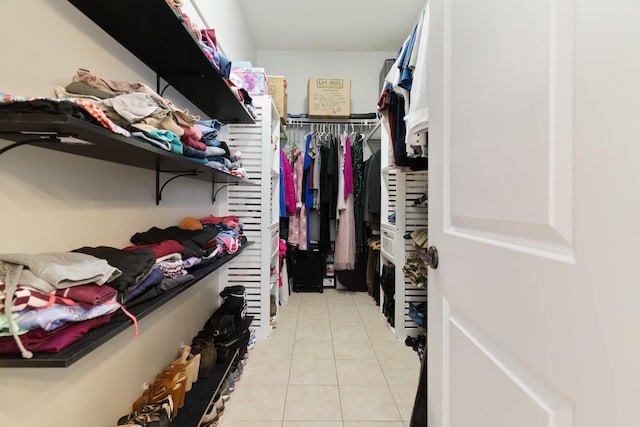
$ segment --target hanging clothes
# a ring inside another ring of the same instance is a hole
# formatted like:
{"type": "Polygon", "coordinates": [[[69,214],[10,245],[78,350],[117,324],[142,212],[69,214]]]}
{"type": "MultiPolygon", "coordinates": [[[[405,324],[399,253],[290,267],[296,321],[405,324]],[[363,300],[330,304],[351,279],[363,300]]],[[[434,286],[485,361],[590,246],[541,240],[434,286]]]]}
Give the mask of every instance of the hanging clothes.
{"type": "MultiPolygon", "coordinates": [[[[292,172],[295,190],[296,212],[290,217],[288,237],[288,243],[295,246],[298,246],[301,240],[300,231],[302,229],[306,230],[306,223],[303,228],[301,225],[302,218],[305,218],[304,211],[304,207],[302,200],[303,189],[302,184],[304,165],[304,156],[302,150],[298,148],[293,150],[292,161],[293,165],[292,172]]],[[[302,236],[302,240],[306,240],[306,236],[302,236]]]]}
{"type": "Polygon", "coordinates": [[[303,186],[304,190],[303,197],[303,203],[305,207],[306,223],[307,228],[306,233],[306,239],[305,248],[309,248],[310,224],[310,213],[313,206],[314,193],[313,186],[313,160],[310,153],[315,152],[315,133],[308,133],[305,138],[305,145],[303,169],[303,186]]]}
{"type": "Polygon", "coordinates": [[[375,230],[379,230],[381,210],[381,151],[379,148],[367,161],[366,191],[365,208],[365,218],[370,227],[375,230]]]}
{"type": "Polygon", "coordinates": [[[283,150],[280,150],[280,217],[286,217],[295,214],[296,210],[296,199],[294,182],[291,164],[290,164],[286,154],[283,150]]]}
{"type": "MultiPolygon", "coordinates": [[[[405,143],[406,153],[409,158],[427,158],[428,122],[427,88],[428,80],[426,70],[427,63],[428,35],[428,17],[429,5],[423,10],[413,35],[413,45],[411,54],[403,74],[411,82],[409,86],[410,100],[405,107],[405,113],[404,120],[406,124],[406,134],[405,143]]],[[[412,170],[426,169],[425,162],[411,161],[412,170]]]]}
{"type": "Polygon", "coordinates": [[[368,253],[365,239],[366,231],[364,223],[364,206],[365,192],[364,172],[363,153],[362,144],[365,137],[361,134],[356,134],[355,139],[350,145],[350,153],[347,153],[345,157],[351,157],[351,164],[345,163],[346,170],[345,177],[345,186],[349,188],[348,184],[349,176],[351,176],[352,188],[350,196],[353,197],[353,243],[354,263],[353,267],[349,269],[337,269],[335,273],[336,277],[340,284],[352,291],[358,291],[363,292],[367,291],[367,269],[368,253]],[[349,165],[351,166],[351,171],[347,170],[349,165]]]}
{"type": "Polygon", "coordinates": [[[337,144],[329,143],[320,145],[321,166],[320,183],[320,232],[319,247],[325,254],[331,249],[331,220],[335,219],[338,187],[338,149],[337,144]]]}
{"type": "Polygon", "coordinates": [[[313,160],[313,170],[312,174],[313,178],[313,185],[314,193],[313,208],[319,211],[321,206],[320,205],[321,174],[322,153],[319,144],[320,142],[317,137],[317,133],[314,133],[312,142],[314,150],[310,154],[313,160]]]}
{"type": "Polygon", "coordinates": [[[285,257],[287,249],[287,244],[283,239],[279,239],[279,256],[278,279],[278,283],[279,289],[278,289],[280,304],[284,306],[288,304],[289,297],[288,274],[286,266],[285,257]]]}
{"type": "MultiPolygon", "coordinates": [[[[402,159],[398,157],[398,150],[396,150],[397,142],[398,111],[397,104],[399,104],[399,95],[393,91],[391,83],[387,82],[378,102],[378,107],[379,111],[383,117],[382,126],[385,132],[389,135],[390,139],[388,158],[389,158],[389,164],[401,166],[402,159]]],[[[406,153],[403,140],[402,153],[406,153]]]]}
{"type": "Polygon", "coordinates": [[[357,134],[354,141],[351,146],[353,178],[354,206],[354,211],[356,250],[357,255],[364,252],[366,248],[366,234],[364,222],[364,202],[365,198],[364,194],[365,190],[363,152],[363,143],[364,139],[362,134],[357,134]]]}
{"type": "Polygon", "coordinates": [[[335,270],[335,276],[339,283],[350,291],[363,292],[367,292],[367,284],[366,279],[368,254],[364,252],[356,255],[354,268],[349,270],[335,270]]]}
{"type": "Polygon", "coordinates": [[[427,132],[429,120],[428,97],[428,78],[427,74],[428,58],[428,42],[430,5],[427,4],[420,21],[422,24],[419,30],[419,39],[417,47],[417,55],[415,67],[413,75],[413,83],[411,91],[411,100],[406,120],[409,134],[416,135],[427,132]]]}
{"type": "Polygon", "coordinates": [[[341,139],[337,139],[338,143],[338,189],[336,207],[336,218],[340,219],[340,212],[346,208],[346,200],[348,195],[345,191],[345,157],[346,153],[345,151],[344,144],[341,139]]]}
{"type": "Polygon", "coordinates": [[[388,122],[388,133],[391,139],[391,148],[393,152],[393,164],[397,166],[407,168],[414,171],[428,169],[427,155],[428,123],[427,88],[428,81],[426,67],[428,47],[428,26],[429,10],[428,5],[419,18],[410,35],[405,41],[399,51],[394,64],[385,78],[385,84],[378,102],[378,109],[388,122]]]}
{"type": "Polygon", "coordinates": [[[340,143],[338,148],[340,164],[342,168],[340,172],[340,177],[338,197],[339,217],[338,229],[335,243],[334,266],[334,270],[353,270],[355,267],[355,236],[354,213],[352,162],[350,140],[348,135],[343,135],[340,139],[340,143]]]}
{"type": "Polygon", "coordinates": [[[293,173],[296,198],[296,213],[290,217],[288,243],[297,246],[299,250],[308,250],[309,244],[309,215],[313,202],[313,193],[310,180],[313,178],[310,176],[311,158],[309,154],[309,149],[312,137],[312,133],[308,133],[305,138],[306,142],[304,151],[298,148],[294,150],[294,167],[293,173]]]}

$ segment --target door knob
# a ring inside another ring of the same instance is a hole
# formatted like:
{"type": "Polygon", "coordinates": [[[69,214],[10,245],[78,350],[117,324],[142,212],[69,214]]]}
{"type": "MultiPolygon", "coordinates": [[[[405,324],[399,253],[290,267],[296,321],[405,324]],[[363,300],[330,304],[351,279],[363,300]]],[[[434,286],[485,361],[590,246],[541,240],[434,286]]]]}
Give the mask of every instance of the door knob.
{"type": "Polygon", "coordinates": [[[438,251],[436,247],[434,246],[429,246],[426,252],[426,263],[433,269],[437,269],[439,261],[438,256],[438,251]]]}

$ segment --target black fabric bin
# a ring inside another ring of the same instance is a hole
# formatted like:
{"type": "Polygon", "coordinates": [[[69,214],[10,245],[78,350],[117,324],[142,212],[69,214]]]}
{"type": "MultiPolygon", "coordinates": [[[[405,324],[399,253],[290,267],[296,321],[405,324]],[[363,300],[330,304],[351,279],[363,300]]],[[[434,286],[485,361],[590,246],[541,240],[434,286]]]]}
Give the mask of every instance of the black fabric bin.
{"type": "Polygon", "coordinates": [[[296,263],[293,288],[293,292],[303,292],[307,291],[316,292],[323,292],[323,280],[325,268],[324,255],[317,245],[311,245],[308,251],[300,250],[296,250],[296,263]]]}

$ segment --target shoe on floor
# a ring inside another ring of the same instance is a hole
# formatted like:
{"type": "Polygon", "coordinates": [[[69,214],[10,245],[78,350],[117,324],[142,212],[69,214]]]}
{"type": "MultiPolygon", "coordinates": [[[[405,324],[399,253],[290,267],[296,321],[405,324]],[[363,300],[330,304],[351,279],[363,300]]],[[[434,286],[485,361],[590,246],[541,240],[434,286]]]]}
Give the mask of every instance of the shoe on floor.
{"type": "Polygon", "coordinates": [[[273,317],[277,314],[277,307],[275,299],[275,295],[271,294],[270,297],[270,316],[273,317]]]}

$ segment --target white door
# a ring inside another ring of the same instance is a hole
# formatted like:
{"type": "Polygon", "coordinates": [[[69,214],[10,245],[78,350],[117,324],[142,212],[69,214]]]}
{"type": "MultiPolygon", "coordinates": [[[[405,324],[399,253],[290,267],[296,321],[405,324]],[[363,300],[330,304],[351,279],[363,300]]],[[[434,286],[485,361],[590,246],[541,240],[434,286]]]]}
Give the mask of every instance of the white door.
{"type": "Polygon", "coordinates": [[[428,343],[428,426],[432,427],[640,427],[640,0],[431,0],[429,75],[430,116],[429,243],[439,249],[440,267],[429,272],[428,343]]]}

